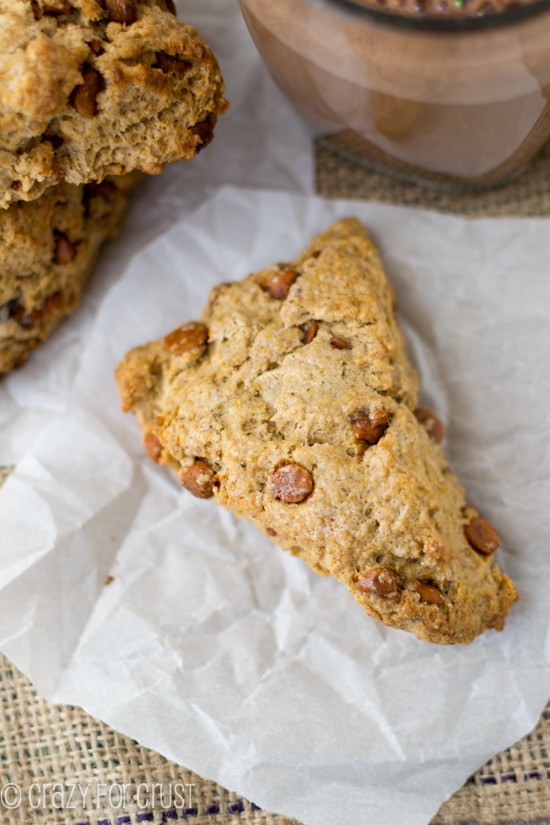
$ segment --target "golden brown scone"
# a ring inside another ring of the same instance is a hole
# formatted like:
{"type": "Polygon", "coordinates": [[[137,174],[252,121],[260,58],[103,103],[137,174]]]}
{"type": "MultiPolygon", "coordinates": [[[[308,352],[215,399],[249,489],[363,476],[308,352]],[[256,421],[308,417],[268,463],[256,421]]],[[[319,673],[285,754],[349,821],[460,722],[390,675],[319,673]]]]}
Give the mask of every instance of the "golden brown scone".
{"type": "Polygon", "coordinates": [[[108,175],[122,175],[135,169],[155,175],[169,162],[191,158],[212,139],[217,116],[226,110],[222,77],[212,52],[201,40],[195,29],[175,20],[172,0],[0,0],[0,207],[7,207],[12,201],[36,199],[47,187],[64,180],[76,184],[102,180],[108,175]]]}
{"type": "Polygon", "coordinates": [[[130,190],[140,177],[138,172],[121,178],[109,178],[101,183],[78,187],[63,183],[49,189],[38,199],[29,203],[19,202],[7,210],[0,210],[0,373],[6,373],[23,362],[28,356],[78,305],[101,244],[117,234],[125,214],[130,190]]]}
{"type": "Polygon", "coordinates": [[[372,617],[436,643],[466,643],[487,628],[501,629],[517,590],[492,559],[499,539],[492,527],[466,506],[464,492],[450,470],[441,447],[442,424],[431,412],[417,409],[417,377],[408,360],[404,341],[393,315],[392,293],[366,229],[354,218],[338,222],[315,238],[296,262],[274,265],[237,283],[221,285],[214,290],[200,322],[184,325],[164,338],[129,352],[116,371],[123,408],[134,412],[142,429],[147,452],[157,462],[170,465],[186,488],[199,497],[212,498],[258,525],[278,544],[304,559],[314,570],[340,580],[372,617]]]}

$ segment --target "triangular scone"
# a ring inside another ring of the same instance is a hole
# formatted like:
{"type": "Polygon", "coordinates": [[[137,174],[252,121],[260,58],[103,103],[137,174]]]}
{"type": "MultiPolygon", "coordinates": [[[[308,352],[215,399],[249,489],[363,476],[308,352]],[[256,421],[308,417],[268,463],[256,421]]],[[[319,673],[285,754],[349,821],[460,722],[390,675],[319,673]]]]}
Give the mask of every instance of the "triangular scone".
{"type": "Polygon", "coordinates": [[[313,569],[341,581],[372,617],[436,643],[466,643],[487,628],[501,629],[512,602],[518,597],[514,586],[492,560],[499,539],[493,528],[465,504],[464,492],[450,470],[439,443],[443,430],[436,416],[416,408],[418,379],[406,356],[404,340],[393,315],[393,295],[366,229],[355,218],[338,222],[315,238],[296,262],[275,265],[235,283],[215,287],[200,322],[186,324],[160,340],[132,350],[118,367],[117,377],[124,410],[134,411],[143,430],[145,446],[153,460],[172,466],[186,488],[199,497],[214,499],[259,526],[278,544],[304,559],[313,569]]]}

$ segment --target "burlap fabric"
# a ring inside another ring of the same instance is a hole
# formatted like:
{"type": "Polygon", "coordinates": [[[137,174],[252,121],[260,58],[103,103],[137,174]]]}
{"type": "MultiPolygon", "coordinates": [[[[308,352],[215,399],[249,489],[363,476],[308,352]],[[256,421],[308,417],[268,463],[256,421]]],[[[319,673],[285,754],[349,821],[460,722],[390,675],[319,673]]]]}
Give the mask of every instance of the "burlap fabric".
{"type": "Polygon", "coordinates": [[[545,146],[522,176],[505,186],[491,190],[481,195],[453,194],[401,182],[388,176],[371,171],[337,154],[329,138],[318,140],[316,151],[316,183],[318,194],[332,198],[356,198],[455,213],[475,217],[501,217],[505,216],[546,217],[550,215],[550,142],[545,146]]]}
{"type": "MultiPolygon", "coordinates": [[[[5,788],[4,799],[0,798],[0,825],[131,825],[183,821],[197,825],[291,825],[290,821],[259,809],[253,803],[157,755],[75,707],[50,705],[38,695],[28,680],[0,656],[0,702],[2,707],[0,737],[0,789],[5,788]],[[82,794],[71,792],[78,784],[86,791],[86,805],[82,804],[82,794]],[[18,792],[10,783],[21,788],[21,802],[8,811],[5,804],[19,803],[18,792]]],[[[521,825],[531,823],[550,825],[550,703],[533,732],[508,750],[494,757],[474,774],[442,807],[430,825],[521,825]]],[[[541,153],[528,172],[515,183],[480,196],[452,196],[434,191],[422,190],[369,171],[333,153],[327,140],[317,143],[317,190],[324,197],[359,198],[436,209],[474,216],[550,216],[550,145],[541,153]]],[[[367,824],[368,816],[358,810],[357,825],[367,824]]],[[[334,799],[334,824],[338,825],[338,799],[334,799]]]]}

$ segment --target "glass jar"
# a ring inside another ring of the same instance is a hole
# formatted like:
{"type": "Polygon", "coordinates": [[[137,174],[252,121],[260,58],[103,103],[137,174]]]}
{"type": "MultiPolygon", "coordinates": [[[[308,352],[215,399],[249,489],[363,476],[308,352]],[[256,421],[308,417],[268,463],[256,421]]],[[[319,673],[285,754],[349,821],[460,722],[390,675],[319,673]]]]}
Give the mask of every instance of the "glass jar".
{"type": "Polygon", "coordinates": [[[404,15],[376,10],[352,0],[240,0],[244,17],[258,49],[275,81],[318,135],[328,138],[333,149],[370,167],[410,181],[455,191],[476,191],[500,185],[519,175],[550,135],[550,0],[541,0],[493,14],[475,17],[404,15]]]}

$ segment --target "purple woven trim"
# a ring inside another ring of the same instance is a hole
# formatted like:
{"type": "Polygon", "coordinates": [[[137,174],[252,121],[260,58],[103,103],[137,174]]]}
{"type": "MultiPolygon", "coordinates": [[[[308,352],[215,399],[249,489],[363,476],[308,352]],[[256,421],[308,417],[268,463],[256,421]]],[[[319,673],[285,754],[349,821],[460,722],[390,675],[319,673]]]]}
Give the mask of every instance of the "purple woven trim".
{"type": "Polygon", "coordinates": [[[215,815],[220,813],[220,805],[212,805],[208,807],[207,807],[205,811],[205,814],[210,814],[215,815]]]}
{"type": "Polygon", "coordinates": [[[233,803],[232,803],[227,806],[227,812],[231,814],[243,813],[245,811],[245,807],[243,801],[238,801],[233,803]]]}
{"type": "MultiPolygon", "coordinates": [[[[133,825],[133,823],[139,823],[156,822],[155,817],[160,815],[160,823],[166,823],[177,821],[188,821],[199,816],[208,815],[218,815],[226,812],[229,814],[241,814],[247,811],[246,803],[242,800],[237,800],[227,805],[224,810],[220,804],[213,804],[209,806],[200,815],[197,807],[182,809],[184,810],[168,810],[156,813],[154,812],[143,812],[135,814],[135,819],[128,815],[124,815],[113,819],[90,820],[85,822],[76,822],[75,825],[133,825]]],[[[249,809],[253,811],[262,811],[261,807],[253,803],[249,803],[249,809]]]]}
{"type": "MultiPolygon", "coordinates": [[[[200,815],[197,807],[180,810],[168,810],[160,813],[160,823],[166,823],[177,821],[188,821],[199,816],[208,815],[218,815],[225,812],[229,814],[237,815],[246,812],[246,803],[242,800],[236,800],[226,806],[224,811],[219,803],[208,806],[200,815]]],[[[480,776],[478,781],[482,785],[496,785],[500,783],[536,780],[540,781],[550,779],[550,769],[543,771],[524,772],[519,778],[515,773],[487,774],[480,776]]],[[[156,814],[152,812],[135,813],[135,819],[127,815],[121,816],[114,819],[100,819],[102,820],[76,822],[75,825],[133,825],[133,823],[141,823],[154,822],[156,814]]],[[[262,811],[261,807],[253,803],[249,803],[249,810],[254,811],[262,811]]],[[[472,775],[464,785],[474,785],[476,780],[472,775]]]]}
{"type": "MultiPolygon", "coordinates": [[[[515,773],[511,772],[499,774],[485,774],[479,777],[479,783],[482,785],[496,785],[502,783],[511,782],[516,783],[519,781],[546,780],[550,779],[550,769],[543,771],[537,771],[525,772],[519,776],[515,773]]],[[[476,781],[475,777],[471,776],[464,785],[473,785],[476,781]]]]}

